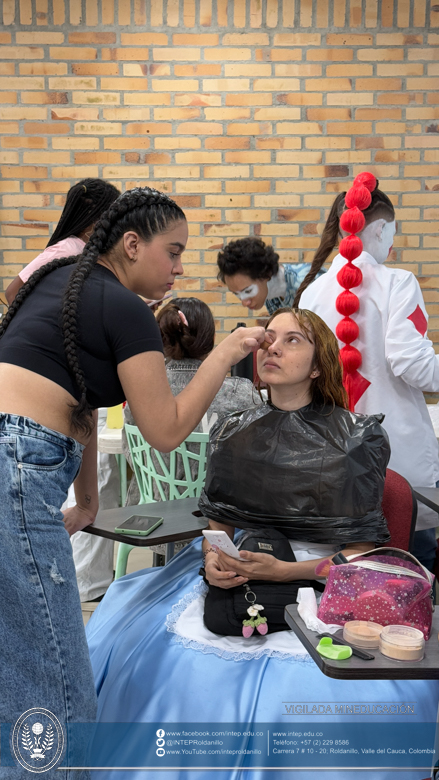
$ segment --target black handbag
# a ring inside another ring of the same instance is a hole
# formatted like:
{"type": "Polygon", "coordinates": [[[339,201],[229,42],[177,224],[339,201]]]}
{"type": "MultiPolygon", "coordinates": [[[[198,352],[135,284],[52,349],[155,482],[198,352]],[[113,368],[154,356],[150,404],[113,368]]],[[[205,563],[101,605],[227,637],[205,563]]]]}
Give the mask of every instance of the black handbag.
{"type": "MultiPolygon", "coordinates": [[[[204,624],[212,632],[223,635],[242,636],[244,623],[253,623],[247,609],[254,604],[263,605],[260,617],[265,618],[266,622],[259,622],[262,626],[266,625],[266,629],[258,630],[261,634],[290,630],[284,619],[284,610],[287,605],[296,602],[298,588],[312,586],[316,583],[306,580],[296,580],[289,582],[272,582],[264,580],[253,580],[235,588],[225,589],[209,584],[204,607],[204,624]]],[[[292,562],[297,561],[286,536],[278,530],[269,527],[256,530],[248,530],[237,543],[238,549],[270,554],[281,560],[292,562]]]]}

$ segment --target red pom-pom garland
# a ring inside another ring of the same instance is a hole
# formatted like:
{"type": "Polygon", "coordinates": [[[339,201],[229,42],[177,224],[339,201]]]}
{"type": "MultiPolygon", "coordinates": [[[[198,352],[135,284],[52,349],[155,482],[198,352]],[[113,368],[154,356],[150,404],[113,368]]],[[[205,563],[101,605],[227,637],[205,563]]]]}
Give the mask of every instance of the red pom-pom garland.
{"type": "Polygon", "coordinates": [[[365,187],[371,192],[375,190],[377,186],[377,181],[374,175],[369,172],[362,172],[356,176],[354,182],[354,186],[361,185],[365,187]]]}
{"type": "Polygon", "coordinates": [[[361,352],[350,344],[359,337],[359,331],[358,324],[349,316],[359,310],[360,303],[358,297],[350,289],[361,285],[363,276],[361,270],[351,262],[359,257],[363,249],[361,239],[354,234],[361,232],[365,226],[365,218],[362,211],[370,205],[372,197],[371,193],[377,186],[376,178],[371,173],[363,172],[356,177],[352,186],[345,196],[345,204],[348,209],[342,213],[340,220],[340,228],[350,234],[341,241],[339,248],[340,254],[348,261],[337,274],[337,280],[344,290],[336,299],[336,311],[344,316],[337,325],[336,330],[337,338],[345,344],[340,353],[343,369],[343,381],[348,394],[350,411],[354,409],[355,401],[353,394],[353,376],[361,366],[362,360],[361,352]]]}
{"type": "Polygon", "coordinates": [[[358,297],[347,289],[346,289],[337,297],[336,304],[336,308],[339,313],[347,317],[354,313],[358,310],[359,306],[359,301],[358,297]]]}
{"type": "Polygon", "coordinates": [[[353,374],[360,367],[362,362],[362,358],[361,354],[357,348],[347,345],[341,349],[340,353],[343,365],[344,370],[346,375],[353,374]]]}
{"type": "Polygon", "coordinates": [[[362,253],[363,247],[361,239],[354,235],[350,235],[350,236],[343,238],[340,243],[339,250],[340,254],[348,260],[351,261],[355,259],[362,253]]]}
{"type": "Polygon", "coordinates": [[[340,225],[341,229],[349,233],[354,234],[362,231],[365,225],[365,220],[364,216],[358,207],[356,206],[345,211],[344,211],[340,218],[340,225]]]}
{"type": "Polygon", "coordinates": [[[360,269],[349,261],[346,265],[341,268],[337,275],[337,281],[339,282],[340,286],[347,290],[360,285],[362,281],[362,273],[360,269]]]}
{"type": "Polygon", "coordinates": [[[362,185],[357,186],[353,186],[347,193],[345,199],[345,205],[350,209],[356,207],[361,210],[365,209],[370,205],[372,197],[370,192],[367,188],[362,185]]]}
{"type": "Polygon", "coordinates": [[[357,323],[349,317],[345,317],[336,325],[336,334],[338,339],[346,344],[350,344],[358,338],[359,334],[359,328],[357,323]]]}

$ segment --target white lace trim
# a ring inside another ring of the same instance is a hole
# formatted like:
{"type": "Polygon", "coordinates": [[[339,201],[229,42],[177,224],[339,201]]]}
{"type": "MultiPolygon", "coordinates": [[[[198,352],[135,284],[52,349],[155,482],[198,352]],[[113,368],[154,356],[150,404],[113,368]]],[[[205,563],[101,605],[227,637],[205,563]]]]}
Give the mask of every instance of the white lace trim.
{"type": "MultiPolygon", "coordinates": [[[[208,589],[207,585],[202,580],[193,587],[194,588],[172,607],[172,611],[167,615],[165,624],[168,632],[173,634],[172,641],[185,647],[206,654],[214,654],[226,660],[231,660],[235,661],[259,659],[264,656],[276,658],[294,663],[298,662],[305,663],[313,663],[312,659],[304,649],[302,653],[279,651],[269,647],[265,647],[249,652],[242,651],[238,652],[229,650],[201,642],[181,635],[177,630],[177,623],[179,619],[190,605],[196,600],[202,597],[207,593],[208,589]]],[[[218,635],[212,634],[213,638],[218,635]]]]}

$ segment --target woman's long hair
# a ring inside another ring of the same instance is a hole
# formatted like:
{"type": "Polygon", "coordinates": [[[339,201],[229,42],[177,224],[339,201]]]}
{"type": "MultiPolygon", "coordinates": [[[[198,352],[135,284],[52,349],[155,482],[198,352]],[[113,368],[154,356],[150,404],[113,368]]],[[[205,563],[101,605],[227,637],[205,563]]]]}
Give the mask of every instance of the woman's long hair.
{"type": "Polygon", "coordinates": [[[169,303],[160,310],[156,318],[161,332],[165,357],[176,360],[189,359],[202,360],[214,349],[215,327],[213,315],[207,304],[196,298],[190,297],[188,298],[179,298],[169,303]]]}
{"type": "Polygon", "coordinates": [[[363,252],[363,244],[358,234],[371,222],[381,218],[391,221],[395,218],[394,208],[387,196],[377,189],[378,183],[374,175],[366,171],[356,176],[352,186],[346,194],[343,193],[336,198],[325,226],[320,245],[308,274],[297,292],[294,303],[298,302],[303,291],[313,280],[336,243],[341,230],[349,234],[340,243],[339,252],[347,261],[337,274],[337,281],[344,290],[337,298],[335,303],[336,311],[344,316],[337,325],[336,332],[338,339],[345,343],[340,352],[343,369],[343,382],[348,395],[350,410],[354,409],[365,380],[358,371],[362,363],[362,356],[359,350],[351,344],[359,338],[359,325],[351,317],[360,307],[359,297],[350,290],[361,285],[363,276],[360,268],[354,265],[353,261],[363,252]]]}
{"type": "Polygon", "coordinates": [[[339,347],[336,337],[323,320],[315,313],[305,309],[285,307],[276,311],[268,320],[265,326],[266,330],[272,321],[281,314],[288,313],[295,317],[301,329],[315,348],[314,366],[321,373],[317,377],[312,379],[311,390],[312,401],[320,406],[329,405],[347,408],[347,395],[343,385],[343,378],[339,347]]]}
{"type": "Polygon", "coordinates": [[[80,181],[69,189],[67,194],[66,201],[60,218],[53,234],[48,242],[47,246],[51,246],[71,236],[78,236],[97,221],[102,214],[121,195],[118,189],[110,183],[100,179],[87,178],[80,181]]]}
{"type": "Polygon", "coordinates": [[[0,324],[0,338],[3,336],[10,322],[24,301],[42,278],[55,269],[66,265],[75,264],[65,291],[63,300],[61,320],[65,352],[70,371],[80,393],[80,399],[78,405],[72,405],[71,414],[72,427],[88,436],[93,429],[92,416],[92,409],[87,400],[84,374],[78,360],[78,327],[77,312],[83,286],[100,257],[108,253],[127,231],[134,230],[146,242],[151,241],[154,236],[167,231],[172,224],[185,218],[184,212],[175,202],[166,195],[149,187],[132,189],[119,197],[101,217],[81,255],[56,259],[37,270],[21,288],[0,324]]]}

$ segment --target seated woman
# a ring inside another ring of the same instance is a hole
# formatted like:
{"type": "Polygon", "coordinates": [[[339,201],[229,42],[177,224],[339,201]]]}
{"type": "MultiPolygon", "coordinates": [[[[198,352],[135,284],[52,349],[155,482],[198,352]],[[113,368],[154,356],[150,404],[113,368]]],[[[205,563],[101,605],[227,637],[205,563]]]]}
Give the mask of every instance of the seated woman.
{"type": "MultiPolygon", "coordinates": [[[[297,726],[316,723],[314,705],[333,703],[325,712],[324,723],[378,723],[373,708],[365,707],[367,714],[339,715],[333,705],[415,702],[416,722],[436,721],[439,683],[428,681],[363,681],[333,680],[323,675],[291,631],[249,638],[213,634],[202,624],[206,587],[197,575],[202,561],[200,540],[195,541],[161,569],[138,572],[116,581],[86,628],[98,694],[98,719],[103,722],[133,722],[156,723],[166,731],[166,724],[282,724],[297,726]]],[[[385,434],[376,420],[351,414],[345,408],[335,337],[318,317],[307,312],[283,311],[268,322],[267,340],[258,354],[258,373],[271,389],[271,401],[256,411],[232,415],[219,422],[211,437],[217,441],[238,442],[238,453],[255,453],[252,467],[245,456],[239,473],[243,492],[228,499],[229,488],[209,469],[203,501],[212,517],[225,516],[225,505],[238,526],[251,525],[243,520],[243,502],[254,505],[253,524],[270,521],[260,511],[271,497],[277,526],[282,525],[277,493],[290,479],[293,517],[296,498],[307,506],[307,525],[297,511],[292,524],[300,544],[296,546],[296,563],[286,564],[265,553],[243,554],[241,562],[206,550],[206,574],[209,581],[222,588],[235,588],[255,578],[281,582],[313,577],[317,562],[334,553],[340,542],[351,552],[362,552],[387,539],[387,527],[378,506],[389,452],[385,434]],[[317,459],[323,464],[324,450],[338,447],[337,431],[343,431],[347,446],[339,452],[341,459],[351,456],[364,469],[354,434],[370,423],[372,435],[364,437],[370,463],[376,461],[369,480],[373,518],[362,516],[354,505],[355,485],[337,483],[323,470],[320,483],[309,491],[309,476],[317,459]],[[278,481],[272,461],[277,448],[288,441],[289,423],[291,448],[296,455],[278,466],[278,481]],[[340,536],[335,530],[330,518],[339,517],[344,508],[347,521],[340,536]],[[249,493],[250,467],[259,473],[259,490],[249,493]],[[327,449],[316,433],[327,430],[327,449]],[[244,430],[246,451],[238,441],[244,430]],[[298,456],[297,443],[303,443],[303,457],[298,456]],[[265,421],[265,437],[261,435],[260,420],[265,421]],[[250,413],[253,421],[247,428],[244,421],[250,413]],[[326,494],[326,518],[321,512],[326,494]]],[[[288,780],[292,771],[216,769],[215,780],[288,780]]],[[[178,770],[160,773],[168,780],[208,780],[213,772],[178,770]]],[[[365,780],[390,780],[394,771],[362,771],[365,780]]],[[[115,780],[144,780],[145,772],[111,772],[115,780]]],[[[395,706],[385,717],[385,723],[411,720],[395,706]]],[[[397,775],[405,780],[421,780],[427,773],[414,769],[397,775]]],[[[336,779],[338,773],[322,770],[318,775],[325,780],[336,779]]],[[[308,780],[309,772],[294,771],[295,780],[308,780]]]]}
{"type": "MultiPolygon", "coordinates": [[[[166,362],[166,373],[173,395],[177,395],[189,384],[204,360],[213,351],[215,336],[215,324],[211,310],[204,302],[196,298],[178,298],[164,306],[159,312],[156,318],[161,334],[166,362]]],[[[219,416],[245,408],[260,404],[260,399],[251,382],[247,379],[239,377],[226,377],[200,424],[194,430],[198,432],[208,431],[219,416]]],[[[131,506],[140,502],[140,493],[134,477],[129,487],[126,504],[131,506]]],[[[124,422],[135,426],[135,420],[127,403],[124,410],[124,422]]],[[[125,433],[123,439],[124,453],[131,465],[131,458],[125,433]]],[[[164,462],[169,462],[169,455],[163,453],[164,462]]],[[[188,448],[196,450],[199,445],[193,444],[188,448]]],[[[155,498],[160,501],[160,495],[156,494],[155,498]]]]}

